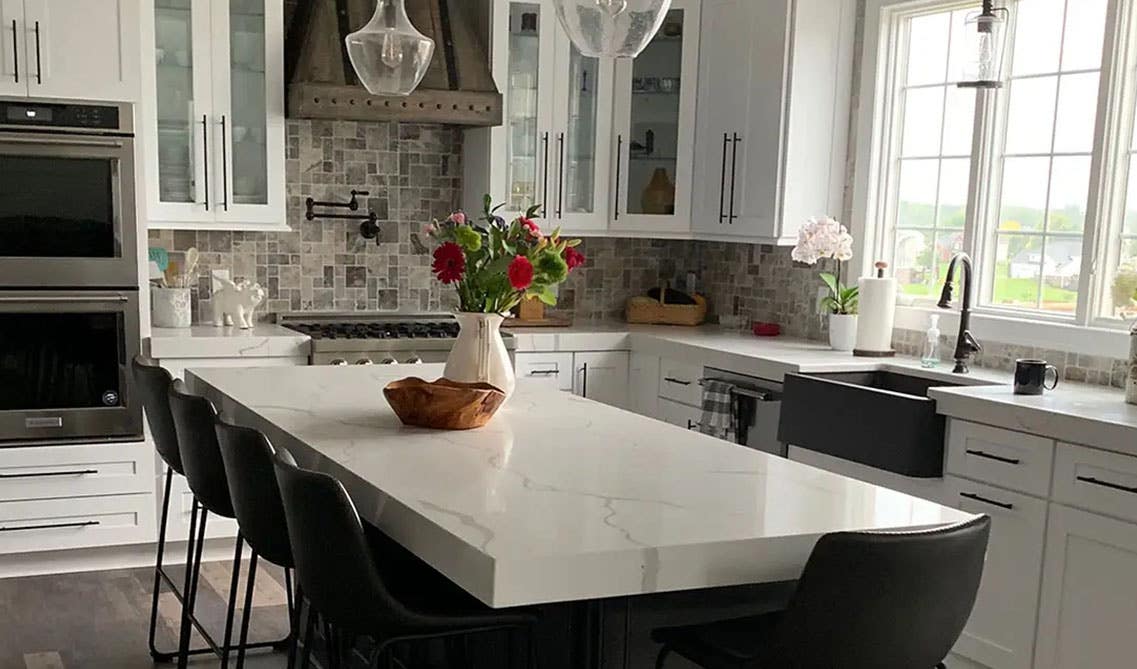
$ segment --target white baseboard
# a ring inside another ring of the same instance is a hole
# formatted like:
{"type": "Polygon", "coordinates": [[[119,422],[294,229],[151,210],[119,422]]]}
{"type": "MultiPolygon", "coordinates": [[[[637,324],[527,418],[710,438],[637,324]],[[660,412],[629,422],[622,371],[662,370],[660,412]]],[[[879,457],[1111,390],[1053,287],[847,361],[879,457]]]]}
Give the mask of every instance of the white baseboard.
{"type": "MultiPolygon", "coordinates": [[[[136,544],[132,545],[4,555],[0,561],[0,579],[93,571],[154,567],[157,544],[136,544]]],[[[232,560],[234,546],[232,538],[207,539],[203,554],[203,561],[232,560]]],[[[163,564],[185,564],[186,542],[167,542],[163,564]]]]}

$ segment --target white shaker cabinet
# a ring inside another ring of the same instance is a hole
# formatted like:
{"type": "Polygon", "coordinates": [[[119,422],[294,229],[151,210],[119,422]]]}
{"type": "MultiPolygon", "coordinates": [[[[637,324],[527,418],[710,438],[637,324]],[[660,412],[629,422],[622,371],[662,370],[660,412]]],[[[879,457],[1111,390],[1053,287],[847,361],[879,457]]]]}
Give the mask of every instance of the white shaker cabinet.
{"type": "Polygon", "coordinates": [[[152,228],[240,229],[285,229],[283,33],[283,7],[280,0],[146,0],[143,21],[148,48],[144,50],[143,123],[148,217],[152,228]]]}
{"type": "Polygon", "coordinates": [[[628,388],[628,409],[638,414],[654,418],[659,418],[659,404],[658,381],[661,362],[660,357],[633,351],[629,357],[628,388]]]}
{"type": "Polygon", "coordinates": [[[1137,621],[1137,525],[1051,503],[1042,585],[1035,669],[1078,669],[1133,666],[1137,621]]]}
{"type": "Polygon", "coordinates": [[[704,0],[699,80],[699,102],[695,165],[697,187],[694,220],[696,237],[747,240],[778,244],[793,243],[800,225],[811,216],[840,213],[847,145],[855,0],[704,0]]]}
{"type": "Polygon", "coordinates": [[[139,3],[135,0],[0,0],[0,94],[46,98],[135,101],[139,94],[138,42],[139,24],[139,3]]]}
{"type": "Polygon", "coordinates": [[[628,401],[629,353],[625,351],[605,351],[603,352],[579,352],[574,354],[574,379],[573,392],[578,395],[620,408],[627,408],[628,401]]]}

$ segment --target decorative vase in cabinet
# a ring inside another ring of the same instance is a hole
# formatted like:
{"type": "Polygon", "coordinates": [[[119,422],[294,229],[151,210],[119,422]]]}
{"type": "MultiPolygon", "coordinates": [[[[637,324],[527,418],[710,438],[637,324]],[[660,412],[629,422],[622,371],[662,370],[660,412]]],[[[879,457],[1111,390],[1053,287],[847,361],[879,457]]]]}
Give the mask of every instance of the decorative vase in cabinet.
{"type": "Polygon", "coordinates": [[[669,178],[666,168],[659,167],[655,170],[651,180],[643,192],[641,199],[642,210],[645,214],[662,215],[670,215],[675,213],[675,185],[669,178]]]}

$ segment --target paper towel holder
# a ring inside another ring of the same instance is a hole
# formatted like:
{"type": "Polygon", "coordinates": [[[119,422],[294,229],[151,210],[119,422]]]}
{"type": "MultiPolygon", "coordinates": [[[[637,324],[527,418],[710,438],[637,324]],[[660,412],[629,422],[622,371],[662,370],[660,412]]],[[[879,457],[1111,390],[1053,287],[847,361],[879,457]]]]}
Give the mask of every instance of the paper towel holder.
{"type": "MultiPolygon", "coordinates": [[[[878,358],[895,357],[896,351],[889,346],[887,349],[879,350],[859,348],[854,348],[853,355],[857,357],[865,357],[878,358]]],[[[868,278],[884,279],[885,270],[888,268],[888,263],[883,261],[878,261],[874,264],[875,272],[875,276],[868,278]]],[[[887,329],[891,332],[892,326],[890,322],[887,329]]],[[[863,285],[861,291],[863,297],[865,293],[863,285]]],[[[862,311],[861,318],[863,319],[865,315],[862,311]]],[[[862,324],[858,322],[858,330],[862,324]]]]}

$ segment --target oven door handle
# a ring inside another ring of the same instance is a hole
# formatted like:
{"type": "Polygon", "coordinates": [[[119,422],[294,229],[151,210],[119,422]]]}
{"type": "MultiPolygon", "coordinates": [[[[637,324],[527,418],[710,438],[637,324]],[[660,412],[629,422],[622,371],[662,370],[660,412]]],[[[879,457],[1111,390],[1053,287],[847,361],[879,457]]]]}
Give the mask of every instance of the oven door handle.
{"type": "Polygon", "coordinates": [[[30,136],[6,134],[0,134],[0,145],[7,144],[40,145],[86,147],[111,148],[125,148],[125,143],[122,139],[114,138],[101,138],[92,136],[70,137],[43,135],[30,136]]]}
{"type": "Polygon", "coordinates": [[[125,303],[129,301],[128,296],[119,294],[111,296],[85,296],[81,295],[71,296],[0,296],[0,304],[20,303],[24,304],[31,303],[125,303]]]}

